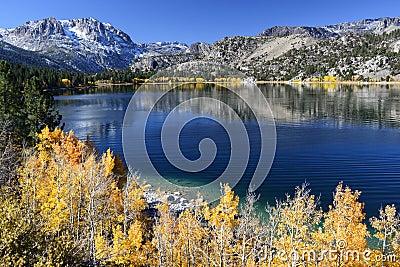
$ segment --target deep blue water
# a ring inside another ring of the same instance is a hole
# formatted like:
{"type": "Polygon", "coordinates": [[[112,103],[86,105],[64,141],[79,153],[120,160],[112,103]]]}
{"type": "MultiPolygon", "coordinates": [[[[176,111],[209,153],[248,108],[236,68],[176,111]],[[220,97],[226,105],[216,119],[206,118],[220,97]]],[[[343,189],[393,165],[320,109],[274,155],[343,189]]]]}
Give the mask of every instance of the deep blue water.
{"type": "MultiPolygon", "coordinates": [[[[260,206],[268,202],[273,203],[275,198],[283,198],[286,193],[292,193],[295,187],[307,180],[313,193],[321,196],[322,205],[325,210],[332,199],[332,193],[340,180],[351,187],[362,191],[361,201],[365,202],[365,208],[368,217],[375,215],[381,206],[390,203],[400,206],[400,89],[392,89],[376,87],[366,88],[340,88],[328,91],[321,88],[295,88],[288,86],[263,86],[262,89],[270,104],[276,120],[277,138],[277,147],[274,162],[266,180],[257,191],[260,195],[260,206]]],[[[146,130],[148,133],[147,146],[151,158],[158,171],[172,181],[186,185],[198,185],[211,181],[223,171],[230,157],[230,143],[226,131],[217,123],[211,119],[201,118],[191,121],[181,131],[179,143],[183,155],[192,161],[200,157],[199,142],[205,138],[211,138],[215,143],[218,151],[215,160],[207,169],[199,173],[190,173],[183,172],[167,162],[160,143],[160,129],[169,112],[181,97],[210,95],[222,98],[239,113],[252,141],[250,158],[245,174],[234,190],[244,196],[249,181],[256,166],[259,152],[258,144],[259,140],[258,129],[251,114],[232,96],[214,88],[206,88],[206,90],[184,90],[177,92],[175,96],[153,112],[148,121],[146,130]]],[[[118,88],[65,93],[56,97],[56,103],[62,115],[66,130],[73,129],[82,139],[89,135],[101,152],[109,147],[117,153],[122,153],[121,137],[124,114],[134,91],[131,86],[118,88]]],[[[212,116],[227,118],[230,114],[221,114],[218,106],[197,107],[208,110],[212,116]]],[[[194,108],[186,113],[197,113],[194,108]]],[[[185,118],[185,110],[181,118],[185,118]]]]}

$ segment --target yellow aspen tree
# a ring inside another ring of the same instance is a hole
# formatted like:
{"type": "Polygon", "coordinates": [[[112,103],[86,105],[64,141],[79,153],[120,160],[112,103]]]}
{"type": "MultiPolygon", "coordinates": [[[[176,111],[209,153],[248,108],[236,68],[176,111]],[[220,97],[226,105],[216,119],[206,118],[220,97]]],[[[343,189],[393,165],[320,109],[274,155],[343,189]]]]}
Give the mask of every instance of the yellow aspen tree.
{"type": "Polygon", "coordinates": [[[25,165],[21,171],[20,182],[22,199],[25,203],[28,209],[30,214],[40,213],[44,223],[43,227],[47,230],[56,232],[59,231],[61,226],[67,218],[68,214],[63,211],[66,207],[61,195],[65,192],[61,182],[58,178],[62,176],[65,169],[58,165],[56,163],[50,152],[46,151],[40,151],[35,153],[27,159],[25,165]]]}
{"type": "Polygon", "coordinates": [[[143,188],[139,186],[137,178],[139,178],[135,175],[128,175],[126,182],[122,191],[121,205],[123,209],[123,227],[124,235],[126,235],[129,228],[129,224],[134,221],[144,220],[142,211],[148,207],[147,203],[144,197],[144,193],[143,188]]]}
{"type": "Polygon", "coordinates": [[[325,233],[324,238],[326,245],[325,249],[330,250],[334,249],[338,251],[338,255],[335,258],[336,261],[327,264],[335,264],[335,266],[357,266],[361,264],[361,261],[357,259],[353,259],[353,255],[349,255],[348,251],[357,251],[361,254],[365,251],[367,243],[366,238],[368,235],[367,228],[363,221],[365,217],[363,210],[364,204],[358,201],[361,192],[357,190],[353,191],[347,186],[343,189],[343,184],[339,182],[334,195],[333,204],[329,206],[329,210],[325,215],[323,229],[325,233]]]}
{"type": "Polygon", "coordinates": [[[105,232],[107,235],[97,234],[95,238],[96,250],[96,257],[100,262],[113,265],[136,266],[145,265],[151,263],[150,258],[153,249],[149,241],[150,238],[146,235],[146,227],[147,221],[142,211],[148,206],[144,198],[143,190],[137,183],[136,177],[129,175],[122,191],[115,187],[115,191],[120,193],[112,202],[114,203],[119,202],[119,207],[117,207],[117,212],[115,218],[111,223],[111,233],[105,232]],[[110,233],[112,237],[111,241],[107,237],[110,233]]]}
{"type": "Polygon", "coordinates": [[[190,209],[187,209],[180,213],[178,219],[177,217],[176,232],[177,234],[176,241],[178,253],[176,263],[177,266],[207,266],[207,262],[202,252],[207,250],[206,249],[207,244],[206,239],[206,229],[202,223],[204,216],[202,210],[205,203],[201,201],[198,201],[194,210],[190,209]]]}
{"type": "Polygon", "coordinates": [[[296,266],[303,264],[311,263],[314,259],[302,258],[303,254],[307,254],[307,252],[313,249],[312,244],[312,233],[316,227],[320,222],[322,215],[322,211],[318,207],[319,200],[312,195],[307,187],[307,184],[303,184],[302,186],[296,187],[294,196],[287,195],[285,201],[282,201],[280,208],[276,240],[274,241],[276,249],[281,252],[278,260],[282,266],[296,266]]]}
{"type": "Polygon", "coordinates": [[[387,264],[394,266],[394,263],[387,262],[383,259],[387,256],[394,256],[399,257],[399,248],[400,220],[396,211],[396,207],[392,204],[393,205],[388,205],[383,209],[382,207],[379,211],[379,217],[374,217],[370,218],[370,223],[374,230],[374,235],[379,241],[379,249],[375,253],[379,256],[376,258],[380,259],[380,262],[376,262],[377,266],[384,266],[387,264]]]}
{"type": "Polygon", "coordinates": [[[236,249],[238,256],[238,260],[241,267],[252,266],[258,266],[260,262],[263,257],[264,248],[266,240],[266,233],[265,228],[262,223],[261,218],[257,214],[255,204],[258,199],[254,193],[248,193],[246,196],[246,200],[239,212],[239,216],[240,218],[239,223],[236,229],[236,234],[237,244],[236,249]]]}
{"type": "Polygon", "coordinates": [[[157,266],[174,266],[175,259],[176,253],[176,226],[177,222],[175,217],[173,213],[170,209],[167,203],[160,203],[157,207],[158,215],[155,220],[153,244],[156,249],[156,253],[155,257],[157,260],[157,266]]]}
{"type": "Polygon", "coordinates": [[[129,227],[128,231],[125,235],[121,225],[113,226],[113,232],[112,245],[110,248],[109,258],[105,261],[112,265],[133,266],[137,266],[144,265],[147,261],[141,256],[143,255],[142,251],[143,235],[142,236],[143,229],[141,223],[138,221],[134,221],[129,227]]]}
{"type": "Polygon", "coordinates": [[[2,188],[0,192],[0,245],[0,266],[26,266],[35,261],[28,253],[33,252],[33,246],[36,240],[34,237],[34,231],[28,221],[28,217],[24,214],[25,210],[21,209],[17,198],[2,188]]]}
{"type": "Polygon", "coordinates": [[[46,127],[38,136],[40,141],[37,147],[37,151],[28,157],[21,171],[20,180],[22,198],[30,208],[34,208],[33,212],[39,212],[45,223],[44,228],[48,231],[59,232],[68,224],[70,231],[75,230],[76,222],[74,215],[76,206],[75,199],[79,192],[75,191],[83,188],[78,186],[76,177],[82,179],[82,170],[79,168],[82,161],[82,144],[71,132],[67,134],[58,129],[52,132],[46,127]]]}
{"type": "Polygon", "coordinates": [[[278,234],[278,227],[281,220],[282,202],[283,201],[277,200],[276,201],[275,205],[269,205],[268,203],[265,210],[267,215],[266,221],[264,226],[265,236],[265,240],[264,245],[262,249],[262,256],[261,261],[264,265],[269,267],[274,266],[279,263],[279,259],[276,254],[275,241],[279,239],[277,238],[278,234]]]}
{"type": "MultiPolygon", "coordinates": [[[[120,194],[113,170],[115,165],[113,153],[109,150],[100,157],[91,150],[87,150],[84,143],[74,136],[73,132],[65,133],[58,129],[51,131],[47,127],[38,135],[39,143],[34,152],[28,156],[20,172],[20,179],[21,203],[34,223],[41,226],[41,232],[49,236],[50,240],[58,240],[64,244],[58,247],[71,247],[86,252],[86,261],[96,265],[96,238],[98,234],[105,236],[109,233],[113,222],[117,221],[118,215],[122,210],[119,199],[120,194]]],[[[48,251],[45,255],[59,255],[58,251],[48,251]]],[[[49,261],[43,259],[43,265],[51,265],[49,261]]]]}
{"type": "Polygon", "coordinates": [[[31,236],[33,244],[29,249],[31,255],[28,265],[43,266],[55,266],[61,262],[68,265],[73,265],[83,260],[84,255],[78,248],[68,226],[69,219],[66,184],[65,181],[69,181],[67,173],[70,168],[66,168],[65,161],[60,161],[53,153],[49,153],[46,157],[42,157],[41,152],[37,151],[27,157],[20,171],[20,185],[19,192],[21,197],[19,209],[24,211],[21,221],[26,220],[34,231],[34,236],[31,236]],[[46,161],[42,160],[47,157],[46,161]]]}
{"type": "Polygon", "coordinates": [[[89,252],[89,257],[93,264],[95,263],[96,246],[95,238],[98,232],[102,233],[110,227],[116,213],[115,206],[111,201],[115,199],[114,194],[118,194],[116,183],[112,176],[113,162],[113,155],[109,149],[102,157],[99,164],[94,155],[89,156],[83,165],[83,172],[85,173],[84,188],[85,208],[84,212],[85,217],[83,218],[86,222],[87,239],[89,252]]]}
{"type": "Polygon", "coordinates": [[[185,210],[180,212],[172,210],[167,201],[159,204],[156,220],[154,226],[153,244],[156,252],[154,256],[157,266],[210,266],[211,262],[209,237],[209,228],[204,221],[205,217],[203,211],[206,204],[199,198],[195,204],[195,208],[185,210]]]}
{"type": "Polygon", "coordinates": [[[234,195],[234,193],[228,185],[221,186],[222,195],[217,206],[210,209],[207,205],[204,210],[205,219],[206,219],[210,230],[208,233],[209,250],[208,259],[212,266],[237,266],[237,256],[235,256],[235,250],[234,246],[235,240],[234,231],[238,224],[238,211],[239,197],[234,195]]]}

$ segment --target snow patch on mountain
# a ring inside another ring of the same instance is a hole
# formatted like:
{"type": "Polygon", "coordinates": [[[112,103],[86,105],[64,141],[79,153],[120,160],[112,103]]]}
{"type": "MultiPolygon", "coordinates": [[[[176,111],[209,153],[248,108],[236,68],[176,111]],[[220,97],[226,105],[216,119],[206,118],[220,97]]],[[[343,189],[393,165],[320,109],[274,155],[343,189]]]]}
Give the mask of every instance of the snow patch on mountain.
{"type": "Polygon", "coordinates": [[[143,50],[143,54],[142,52],[141,57],[156,56],[165,55],[178,54],[182,53],[187,52],[189,46],[186,44],[178,42],[174,41],[176,42],[166,42],[144,43],[140,43],[139,45],[143,50]]]}
{"type": "Polygon", "coordinates": [[[27,22],[23,25],[12,29],[0,29],[0,40],[22,49],[38,52],[44,56],[49,58],[56,62],[66,64],[75,70],[87,72],[96,72],[102,69],[123,68],[127,68],[138,58],[146,54],[159,55],[179,53],[188,49],[188,45],[176,42],[163,42],[147,44],[133,42],[129,35],[107,23],[103,23],[93,18],[87,18],[67,20],[57,20],[53,17],[40,20],[27,22]]]}

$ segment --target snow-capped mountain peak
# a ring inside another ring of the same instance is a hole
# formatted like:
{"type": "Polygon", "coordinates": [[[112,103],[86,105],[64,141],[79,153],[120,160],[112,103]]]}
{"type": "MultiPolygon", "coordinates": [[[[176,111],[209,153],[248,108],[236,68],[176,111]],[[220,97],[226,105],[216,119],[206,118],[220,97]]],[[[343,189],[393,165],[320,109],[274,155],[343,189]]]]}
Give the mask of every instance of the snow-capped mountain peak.
{"type": "Polygon", "coordinates": [[[130,36],[121,30],[114,27],[110,24],[101,22],[94,18],[86,18],[67,20],[59,20],[52,17],[41,20],[31,21],[12,29],[0,29],[0,40],[22,49],[38,52],[44,56],[52,59],[56,62],[61,62],[68,65],[72,69],[88,72],[96,72],[104,68],[124,68],[129,67],[132,62],[141,55],[145,53],[158,54],[172,53],[179,52],[187,49],[187,45],[174,42],[173,43],[163,42],[159,44],[143,44],[133,42],[130,36]]]}
{"type": "Polygon", "coordinates": [[[65,31],[71,38],[75,38],[94,41],[97,41],[105,43],[115,41],[122,43],[132,44],[131,38],[127,34],[120,30],[112,26],[108,23],[103,23],[95,19],[91,18],[83,18],[81,19],[65,20],[61,20],[60,22],[65,31]]]}

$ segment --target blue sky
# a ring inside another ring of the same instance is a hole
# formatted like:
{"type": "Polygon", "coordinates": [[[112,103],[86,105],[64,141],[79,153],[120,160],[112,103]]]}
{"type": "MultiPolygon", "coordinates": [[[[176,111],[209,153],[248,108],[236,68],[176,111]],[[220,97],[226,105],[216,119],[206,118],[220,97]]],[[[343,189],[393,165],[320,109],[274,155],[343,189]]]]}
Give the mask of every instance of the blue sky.
{"type": "Polygon", "coordinates": [[[58,19],[64,19],[88,17],[94,17],[104,22],[108,22],[129,34],[134,41],[144,42],[167,41],[181,41],[189,44],[196,41],[203,41],[211,43],[226,36],[245,35],[255,35],[269,27],[277,25],[305,25],[310,26],[331,24],[358,20],[366,18],[391,17],[400,16],[400,0],[373,0],[356,1],[346,0],[324,1],[320,0],[302,1],[295,1],[281,0],[277,1],[265,0],[219,0],[189,1],[173,0],[169,1],[145,0],[138,1],[134,0],[110,0],[106,1],[100,0],[73,0],[63,1],[33,0],[23,1],[15,0],[2,3],[0,11],[0,28],[8,28],[18,26],[30,20],[40,19],[52,16],[58,19]]]}

